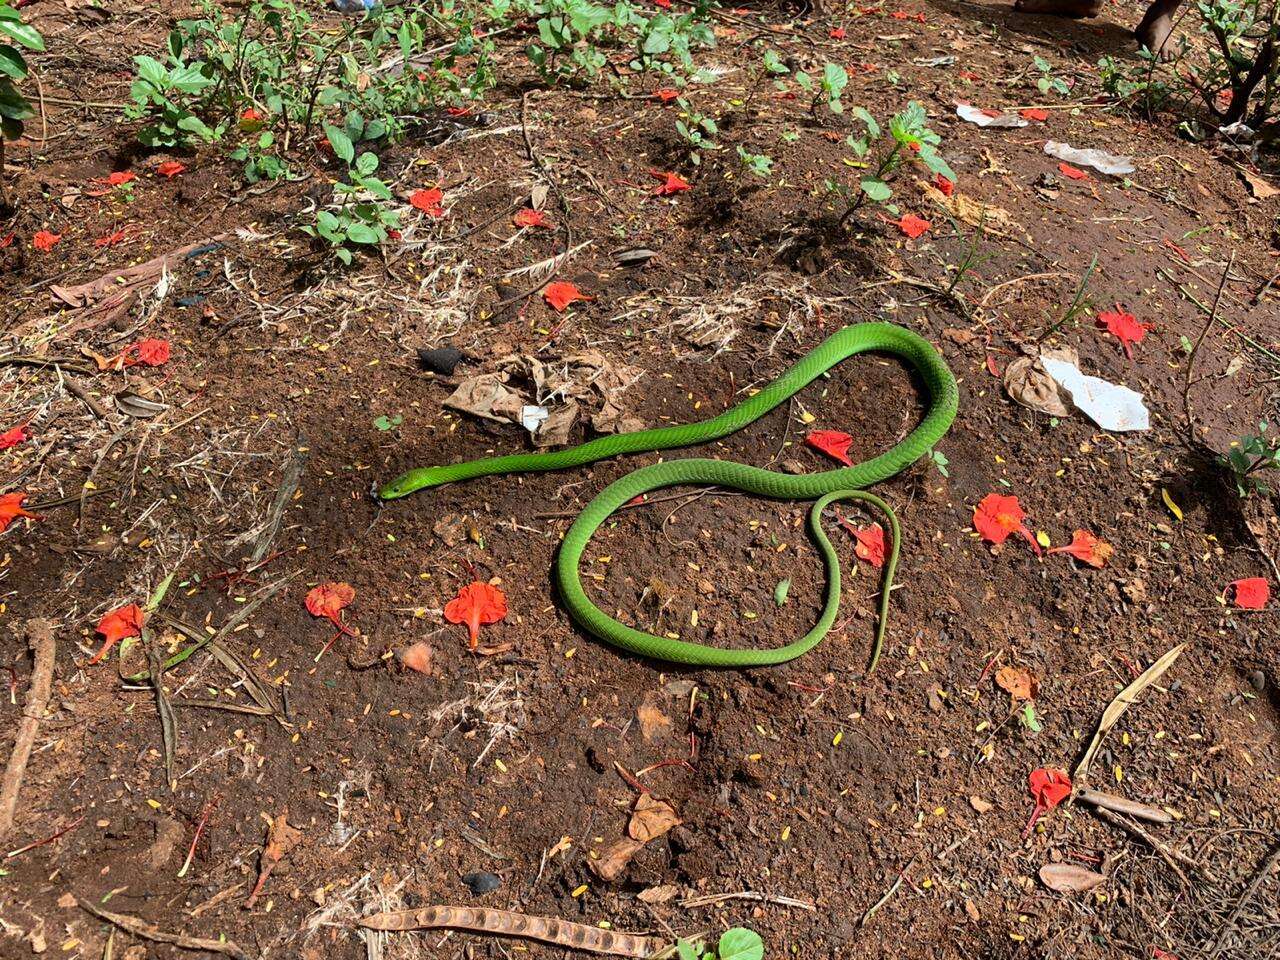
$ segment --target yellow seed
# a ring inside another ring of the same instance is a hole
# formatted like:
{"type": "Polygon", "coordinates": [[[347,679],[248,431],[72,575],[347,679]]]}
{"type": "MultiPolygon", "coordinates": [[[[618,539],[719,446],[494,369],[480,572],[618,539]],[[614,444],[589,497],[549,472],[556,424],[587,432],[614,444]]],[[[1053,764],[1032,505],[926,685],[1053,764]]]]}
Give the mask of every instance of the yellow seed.
{"type": "Polygon", "coordinates": [[[832,741],[832,746],[834,747],[839,746],[843,738],[843,731],[839,731],[834,737],[832,741]]]}
{"type": "Polygon", "coordinates": [[[587,884],[583,884],[573,890],[572,895],[575,898],[583,896],[589,888],[587,884]]]}

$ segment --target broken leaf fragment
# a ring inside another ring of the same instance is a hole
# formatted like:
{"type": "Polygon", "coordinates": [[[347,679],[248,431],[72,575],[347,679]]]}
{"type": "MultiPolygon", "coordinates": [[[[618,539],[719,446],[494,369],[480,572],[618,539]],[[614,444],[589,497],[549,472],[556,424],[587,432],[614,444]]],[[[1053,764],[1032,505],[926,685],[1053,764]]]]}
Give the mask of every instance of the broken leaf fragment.
{"type": "Polygon", "coordinates": [[[288,810],[286,806],[279,815],[272,821],[268,831],[264,848],[260,858],[259,875],[256,883],[245,904],[246,908],[252,908],[271,873],[278,865],[301,841],[303,835],[301,831],[287,823],[288,810]]]}
{"type": "Polygon", "coordinates": [[[650,793],[642,793],[637,800],[627,830],[630,837],[634,840],[644,843],[663,835],[681,822],[673,807],[667,801],[655,798],[650,793]]]}
{"type": "Polygon", "coordinates": [[[635,854],[643,848],[643,843],[627,837],[619,840],[603,850],[597,859],[589,861],[590,868],[601,880],[614,881],[620,877],[635,854]]]}
{"type": "Polygon", "coordinates": [[[1087,892],[1105,882],[1107,878],[1102,874],[1078,865],[1065,863],[1050,863],[1040,867],[1039,878],[1046,887],[1058,892],[1073,893],[1087,892]]]}
{"type": "Polygon", "coordinates": [[[1034,700],[1038,693],[1038,680],[1033,673],[1025,667],[1009,665],[1000,669],[995,676],[995,682],[1002,689],[1009,693],[1013,704],[1020,702],[1034,700]]]}

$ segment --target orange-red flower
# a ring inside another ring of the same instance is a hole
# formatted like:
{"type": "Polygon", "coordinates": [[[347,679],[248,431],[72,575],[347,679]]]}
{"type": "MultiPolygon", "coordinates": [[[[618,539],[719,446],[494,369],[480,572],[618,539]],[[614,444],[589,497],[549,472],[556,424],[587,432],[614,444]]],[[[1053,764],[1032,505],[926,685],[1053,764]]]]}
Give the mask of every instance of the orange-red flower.
{"type": "Polygon", "coordinates": [[[906,213],[898,221],[894,221],[903,234],[913,239],[918,238],[931,229],[933,223],[912,213],[906,213]]]}
{"type": "Polygon", "coordinates": [[[653,192],[655,196],[666,196],[691,189],[691,185],[677,174],[668,172],[664,173],[654,170],[650,172],[653,177],[663,181],[653,192]]]}
{"type": "Polygon", "coordinates": [[[46,230],[41,230],[36,233],[32,239],[33,246],[40,251],[47,252],[53,248],[62,238],[62,234],[56,234],[46,230]]]}
{"type": "Polygon", "coordinates": [[[1041,815],[1052,810],[1071,794],[1072,782],[1067,772],[1054,768],[1036,768],[1029,776],[1029,790],[1035,801],[1035,809],[1022,835],[1025,839],[1041,815]]]}
{"type": "Polygon", "coordinates": [[[524,228],[539,228],[550,229],[555,226],[547,217],[544,211],[527,207],[514,214],[513,221],[516,226],[524,228]]]}
{"type": "Polygon", "coordinates": [[[1230,586],[1234,589],[1235,602],[1237,606],[1244,609],[1261,609],[1265,607],[1269,599],[1270,590],[1268,582],[1264,577],[1254,577],[1233,581],[1230,586]]]}
{"type": "Polygon", "coordinates": [[[1114,552],[1114,548],[1108,543],[1100,539],[1085,529],[1077,529],[1074,533],[1072,543],[1068,545],[1049,549],[1048,554],[1061,553],[1067,553],[1084,563],[1095,568],[1102,568],[1114,552]]]}
{"type": "Polygon", "coordinates": [[[104,636],[105,640],[98,652],[85,665],[93,665],[101,661],[120,640],[129,637],[140,636],[145,618],[143,610],[136,604],[131,603],[115,609],[102,616],[95,630],[104,636]]]}
{"type": "Polygon", "coordinates": [[[433,217],[439,218],[444,216],[444,211],[442,206],[443,196],[442,190],[437,187],[415,190],[409,199],[411,206],[433,217]]]}
{"type": "Polygon", "coordinates": [[[29,439],[31,435],[27,425],[23,424],[12,428],[0,434],[0,450],[5,450],[18,445],[29,439]]]}
{"type": "Polygon", "coordinates": [[[1134,315],[1124,310],[1117,303],[1114,311],[1103,311],[1098,314],[1098,323],[1119,340],[1129,359],[1133,359],[1132,345],[1141,343],[1151,326],[1137,321],[1134,315]]]}
{"type": "Polygon", "coordinates": [[[446,621],[457,624],[466,624],[469,632],[469,649],[474,650],[478,647],[479,627],[501,621],[507,614],[506,598],[502,591],[489,583],[477,581],[463,587],[455,597],[446,604],[443,611],[446,621]]]}
{"type": "Polygon", "coordinates": [[[1036,553],[1040,554],[1041,550],[1030,531],[1023,522],[1025,515],[1016,496],[1008,496],[992,493],[985,496],[973,513],[973,526],[983,539],[993,544],[1001,544],[1014,532],[1021,534],[1028,542],[1036,553]]]}
{"type": "Polygon", "coordinates": [[[183,163],[173,160],[161,162],[155,169],[155,173],[170,179],[183,173],[187,168],[183,163]]]}
{"type": "Polygon", "coordinates": [[[21,517],[36,520],[43,519],[40,515],[29,512],[22,507],[23,502],[27,499],[28,494],[24,492],[12,492],[0,496],[0,532],[5,531],[14,519],[21,517]]]}
{"type": "Polygon", "coordinates": [[[556,281],[547,285],[543,292],[544,300],[557,312],[562,312],[571,304],[578,301],[590,301],[596,299],[582,293],[573,283],[565,281],[556,281]]]}

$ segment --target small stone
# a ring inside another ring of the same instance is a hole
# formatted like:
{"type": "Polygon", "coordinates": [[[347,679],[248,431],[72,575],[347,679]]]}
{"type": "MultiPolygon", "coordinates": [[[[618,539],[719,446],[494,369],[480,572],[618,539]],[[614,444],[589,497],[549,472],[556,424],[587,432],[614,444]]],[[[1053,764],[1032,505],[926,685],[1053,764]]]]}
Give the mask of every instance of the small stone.
{"type": "Polygon", "coordinates": [[[994,807],[991,803],[975,795],[969,797],[969,802],[971,806],[977,813],[982,814],[989,812],[994,807]]]}
{"type": "Polygon", "coordinates": [[[805,474],[807,471],[805,466],[797,460],[792,459],[783,460],[781,465],[783,472],[790,474],[797,475],[805,474]]]}
{"type": "Polygon", "coordinates": [[[1262,692],[1266,685],[1266,674],[1261,670],[1254,670],[1248,675],[1248,679],[1252,687],[1258,692],[1262,692]]]}
{"type": "Polygon", "coordinates": [[[467,874],[462,877],[463,882],[472,894],[478,896],[497,890],[501,885],[501,879],[493,873],[480,871],[467,874]]]}
{"type": "Polygon", "coordinates": [[[451,347],[431,349],[422,348],[418,350],[418,357],[424,368],[431,372],[447,376],[452,374],[463,358],[462,352],[451,347]]]}

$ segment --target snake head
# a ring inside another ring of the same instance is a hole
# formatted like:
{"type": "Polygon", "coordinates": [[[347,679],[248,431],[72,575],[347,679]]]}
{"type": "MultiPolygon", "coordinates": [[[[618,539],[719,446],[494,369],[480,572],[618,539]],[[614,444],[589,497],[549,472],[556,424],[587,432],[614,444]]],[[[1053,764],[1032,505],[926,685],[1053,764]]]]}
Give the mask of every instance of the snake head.
{"type": "Polygon", "coordinates": [[[375,494],[376,499],[386,501],[403,497],[419,487],[409,484],[410,474],[405,474],[381,487],[375,494]]]}

